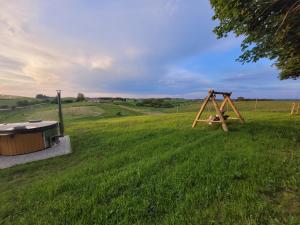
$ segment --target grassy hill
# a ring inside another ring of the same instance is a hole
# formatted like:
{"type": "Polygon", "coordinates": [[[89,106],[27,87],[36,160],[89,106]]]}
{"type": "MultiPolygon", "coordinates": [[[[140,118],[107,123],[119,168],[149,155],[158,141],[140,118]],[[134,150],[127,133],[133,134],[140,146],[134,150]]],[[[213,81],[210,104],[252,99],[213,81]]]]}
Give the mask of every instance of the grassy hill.
{"type": "MultiPolygon", "coordinates": [[[[193,103],[180,108],[192,112],[172,113],[178,109],[152,109],[127,105],[78,103],[64,105],[66,131],[71,137],[73,154],[18,166],[0,171],[0,224],[186,224],[300,224],[300,218],[300,116],[291,117],[288,112],[289,101],[273,113],[267,110],[271,103],[267,104],[257,112],[246,110],[241,112],[247,121],[244,125],[233,121],[229,126],[231,132],[225,133],[216,126],[202,125],[194,129],[190,128],[199,104],[193,103]],[[73,107],[84,107],[80,115],[74,115],[73,107]],[[97,110],[99,115],[88,114],[97,110]]],[[[55,115],[55,106],[51,105],[8,112],[1,112],[0,117],[2,121],[5,114],[8,121],[24,119],[38,112],[55,115]]],[[[250,105],[238,105],[242,108],[250,105]]]]}
{"type": "Polygon", "coordinates": [[[0,107],[2,106],[6,106],[10,107],[12,106],[16,106],[18,101],[22,101],[26,100],[30,102],[36,100],[33,98],[19,96],[5,95],[0,95],[0,107]]]}

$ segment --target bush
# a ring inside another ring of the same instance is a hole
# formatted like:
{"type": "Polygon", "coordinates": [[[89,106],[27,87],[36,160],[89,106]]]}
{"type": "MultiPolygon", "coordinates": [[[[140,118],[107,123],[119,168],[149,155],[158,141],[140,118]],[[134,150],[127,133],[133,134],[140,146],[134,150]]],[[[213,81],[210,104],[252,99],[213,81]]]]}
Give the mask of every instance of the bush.
{"type": "Polygon", "coordinates": [[[75,101],[72,99],[64,99],[63,98],[62,103],[67,103],[65,104],[69,103],[73,103],[75,101]]]}
{"type": "Polygon", "coordinates": [[[51,104],[57,104],[58,102],[57,97],[55,97],[51,100],[51,104]]]}
{"type": "Polygon", "coordinates": [[[7,105],[0,105],[0,109],[8,109],[10,107],[7,105]]]}
{"type": "Polygon", "coordinates": [[[51,97],[41,94],[37,94],[36,97],[36,99],[47,99],[51,97]]]}
{"type": "Polygon", "coordinates": [[[17,101],[16,105],[17,103],[17,106],[21,107],[30,105],[33,103],[31,103],[27,100],[26,99],[24,100],[17,101]]]}

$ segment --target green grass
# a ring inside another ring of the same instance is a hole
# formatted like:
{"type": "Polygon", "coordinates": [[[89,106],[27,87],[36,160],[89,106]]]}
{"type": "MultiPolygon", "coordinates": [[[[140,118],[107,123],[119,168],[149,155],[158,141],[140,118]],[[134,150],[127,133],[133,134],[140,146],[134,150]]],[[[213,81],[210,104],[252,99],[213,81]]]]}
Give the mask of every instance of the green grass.
{"type": "Polygon", "coordinates": [[[21,101],[26,100],[30,102],[31,102],[36,99],[24,97],[8,96],[6,96],[0,95],[0,106],[1,106],[5,105],[10,107],[12,106],[16,106],[18,101],[21,101]]]}
{"type": "MultiPolygon", "coordinates": [[[[106,118],[127,116],[138,115],[143,115],[144,113],[136,111],[134,108],[123,108],[115,104],[109,103],[97,103],[79,102],[68,104],[63,104],[63,113],[65,121],[72,120],[85,119],[91,117],[106,118]]],[[[27,121],[33,119],[54,120],[58,120],[57,108],[57,104],[46,104],[44,105],[34,105],[26,108],[10,110],[0,111],[0,123],[15,122],[27,121]]]]}
{"type": "MultiPolygon", "coordinates": [[[[295,101],[258,101],[256,107],[256,111],[259,112],[290,112],[292,104],[295,101]]],[[[190,112],[196,112],[200,107],[201,101],[187,101],[187,102],[180,104],[178,108],[176,107],[168,109],[163,109],[164,112],[178,112],[190,112]]],[[[244,111],[250,111],[255,112],[255,106],[256,102],[254,101],[243,101],[239,102],[235,102],[236,105],[239,110],[244,111]]],[[[213,105],[209,103],[207,109],[214,112],[213,105]]],[[[230,108],[227,109],[231,110],[230,108]]]]}
{"type": "Polygon", "coordinates": [[[300,135],[299,131],[300,116],[291,116],[285,112],[242,112],[247,122],[243,124],[233,122],[228,125],[231,132],[225,133],[216,126],[201,125],[192,130],[191,125],[196,112],[153,115],[146,115],[123,108],[128,117],[111,118],[120,110],[119,106],[111,104],[101,104],[94,107],[100,107],[106,117],[87,117],[80,119],[67,119],[66,124],[66,132],[71,136],[73,151],[72,155],[21,165],[0,171],[0,224],[181,224],[300,224],[300,135]]]}

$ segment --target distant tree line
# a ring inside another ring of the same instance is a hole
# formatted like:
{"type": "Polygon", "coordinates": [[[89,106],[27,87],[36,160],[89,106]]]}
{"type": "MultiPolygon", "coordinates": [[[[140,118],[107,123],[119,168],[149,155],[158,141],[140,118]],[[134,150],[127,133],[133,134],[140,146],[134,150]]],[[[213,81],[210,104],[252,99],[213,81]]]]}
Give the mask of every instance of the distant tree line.
{"type": "Polygon", "coordinates": [[[255,100],[262,101],[277,101],[277,99],[273,99],[259,98],[256,99],[254,98],[255,99],[251,98],[237,97],[236,101],[257,101],[255,100]]]}
{"type": "Polygon", "coordinates": [[[171,108],[175,106],[168,101],[164,99],[156,99],[152,98],[150,99],[143,99],[136,103],[136,106],[150,107],[159,108],[171,108]]]}
{"type": "Polygon", "coordinates": [[[36,97],[36,99],[47,99],[52,98],[48,96],[43,94],[37,94],[36,97]]]}

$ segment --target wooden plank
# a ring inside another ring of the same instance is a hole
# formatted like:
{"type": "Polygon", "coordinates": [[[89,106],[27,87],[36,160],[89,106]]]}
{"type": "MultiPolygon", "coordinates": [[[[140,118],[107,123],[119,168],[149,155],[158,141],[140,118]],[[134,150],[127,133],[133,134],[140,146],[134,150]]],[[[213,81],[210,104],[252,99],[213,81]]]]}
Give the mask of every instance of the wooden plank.
{"type": "Polygon", "coordinates": [[[222,123],[222,127],[225,132],[228,132],[228,128],[226,123],[220,110],[214,96],[213,97],[212,95],[211,100],[214,106],[218,116],[219,116],[220,122],[222,123]]]}
{"type": "Polygon", "coordinates": [[[198,120],[198,122],[208,122],[217,123],[221,123],[221,121],[207,120],[198,120]]]}
{"type": "Polygon", "coordinates": [[[216,94],[228,96],[231,96],[232,92],[219,92],[212,90],[212,94],[216,94]]]}
{"type": "Polygon", "coordinates": [[[37,151],[41,150],[45,148],[42,132],[38,132],[39,133],[14,134],[14,135],[1,136],[1,141],[0,145],[2,155],[16,155],[28,153],[37,151]]]}
{"type": "Polygon", "coordinates": [[[228,97],[226,97],[229,104],[235,113],[242,123],[244,123],[245,122],[243,118],[239,112],[231,99],[227,96],[228,97]]]}
{"type": "Polygon", "coordinates": [[[221,121],[217,121],[209,120],[210,123],[223,123],[221,121]]]}

